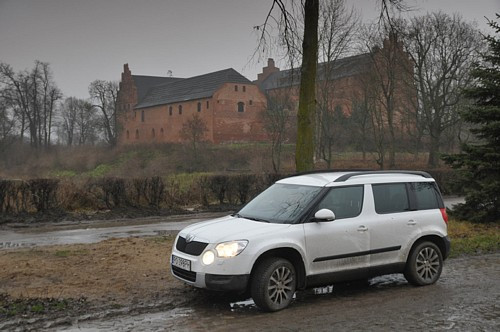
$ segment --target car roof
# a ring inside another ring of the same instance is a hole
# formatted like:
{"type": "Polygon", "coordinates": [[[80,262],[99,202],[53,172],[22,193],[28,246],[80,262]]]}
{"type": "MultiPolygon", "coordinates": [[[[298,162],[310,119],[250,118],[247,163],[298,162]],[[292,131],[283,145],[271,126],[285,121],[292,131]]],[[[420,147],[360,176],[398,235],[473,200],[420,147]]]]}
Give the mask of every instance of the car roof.
{"type": "Polygon", "coordinates": [[[428,173],[419,171],[389,171],[347,171],[339,172],[319,171],[294,175],[280,180],[275,183],[315,186],[323,187],[326,186],[336,186],[373,183],[408,182],[434,182],[434,180],[428,173]]]}

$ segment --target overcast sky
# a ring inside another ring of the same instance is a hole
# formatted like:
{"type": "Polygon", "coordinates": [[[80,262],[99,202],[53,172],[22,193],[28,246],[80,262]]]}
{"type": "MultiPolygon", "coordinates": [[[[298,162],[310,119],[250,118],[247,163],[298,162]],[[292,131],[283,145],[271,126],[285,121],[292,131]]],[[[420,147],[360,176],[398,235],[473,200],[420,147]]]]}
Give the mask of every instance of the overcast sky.
{"type": "MultiPolygon", "coordinates": [[[[263,64],[250,61],[258,40],[253,27],[262,23],[273,0],[0,0],[0,61],[10,64],[16,71],[32,67],[35,60],[45,61],[50,63],[57,84],[66,96],[88,97],[87,89],[90,82],[96,79],[119,80],[124,63],[128,63],[133,74],[142,75],[164,76],[170,69],[176,77],[188,77],[232,67],[251,80],[255,79],[263,64]]],[[[476,20],[480,29],[489,31],[484,17],[493,18],[495,12],[500,12],[500,0],[406,0],[408,4],[415,7],[415,14],[439,10],[449,13],[458,12],[467,20],[476,20]]],[[[350,4],[355,5],[365,20],[373,19],[376,14],[375,0],[346,0],[350,4]]]]}

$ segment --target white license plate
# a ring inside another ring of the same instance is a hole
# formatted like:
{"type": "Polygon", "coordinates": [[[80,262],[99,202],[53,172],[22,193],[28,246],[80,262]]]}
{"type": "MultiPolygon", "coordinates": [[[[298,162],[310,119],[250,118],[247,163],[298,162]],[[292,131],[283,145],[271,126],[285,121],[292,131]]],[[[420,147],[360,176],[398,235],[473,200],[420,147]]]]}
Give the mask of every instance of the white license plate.
{"type": "Polygon", "coordinates": [[[174,255],[172,255],[172,265],[180,268],[184,270],[191,271],[191,261],[174,255]]]}

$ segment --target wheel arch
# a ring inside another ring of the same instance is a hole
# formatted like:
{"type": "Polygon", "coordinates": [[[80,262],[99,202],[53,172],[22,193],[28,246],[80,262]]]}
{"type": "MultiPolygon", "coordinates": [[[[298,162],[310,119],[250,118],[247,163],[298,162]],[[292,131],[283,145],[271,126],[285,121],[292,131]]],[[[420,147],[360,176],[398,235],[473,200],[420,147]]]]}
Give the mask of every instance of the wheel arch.
{"type": "Polygon", "coordinates": [[[447,257],[448,251],[446,242],[445,238],[435,234],[429,234],[431,235],[426,235],[419,238],[415,241],[408,252],[406,259],[406,261],[407,261],[415,247],[421,243],[426,241],[434,243],[439,249],[441,252],[441,256],[442,254],[443,262],[447,257]]]}
{"type": "MultiPolygon", "coordinates": [[[[286,259],[292,263],[296,271],[297,283],[297,289],[301,289],[305,287],[306,281],[306,277],[305,266],[302,255],[300,253],[297,249],[289,247],[280,247],[271,249],[264,252],[257,258],[252,267],[250,275],[250,279],[252,279],[255,270],[260,263],[264,260],[270,257],[282,258],[286,259]]],[[[251,284],[251,282],[248,283],[251,284]]]]}

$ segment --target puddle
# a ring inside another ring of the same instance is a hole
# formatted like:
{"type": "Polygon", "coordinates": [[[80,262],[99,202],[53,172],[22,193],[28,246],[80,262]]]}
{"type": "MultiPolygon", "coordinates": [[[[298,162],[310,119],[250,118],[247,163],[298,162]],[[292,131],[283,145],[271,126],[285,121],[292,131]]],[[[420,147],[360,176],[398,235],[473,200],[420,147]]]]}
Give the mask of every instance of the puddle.
{"type": "Polygon", "coordinates": [[[171,326],[176,319],[185,318],[193,314],[193,310],[189,308],[176,308],[167,311],[130,316],[120,317],[119,319],[105,320],[99,320],[88,322],[78,322],[69,327],[57,329],[56,331],[78,332],[109,331],[136,331],[140,330],[147,331],[153,329],[157,331],[160,330],[166,330],[167,326],[171,326]],[[164,326],[165,329],[158,328],[164,326]]]}

